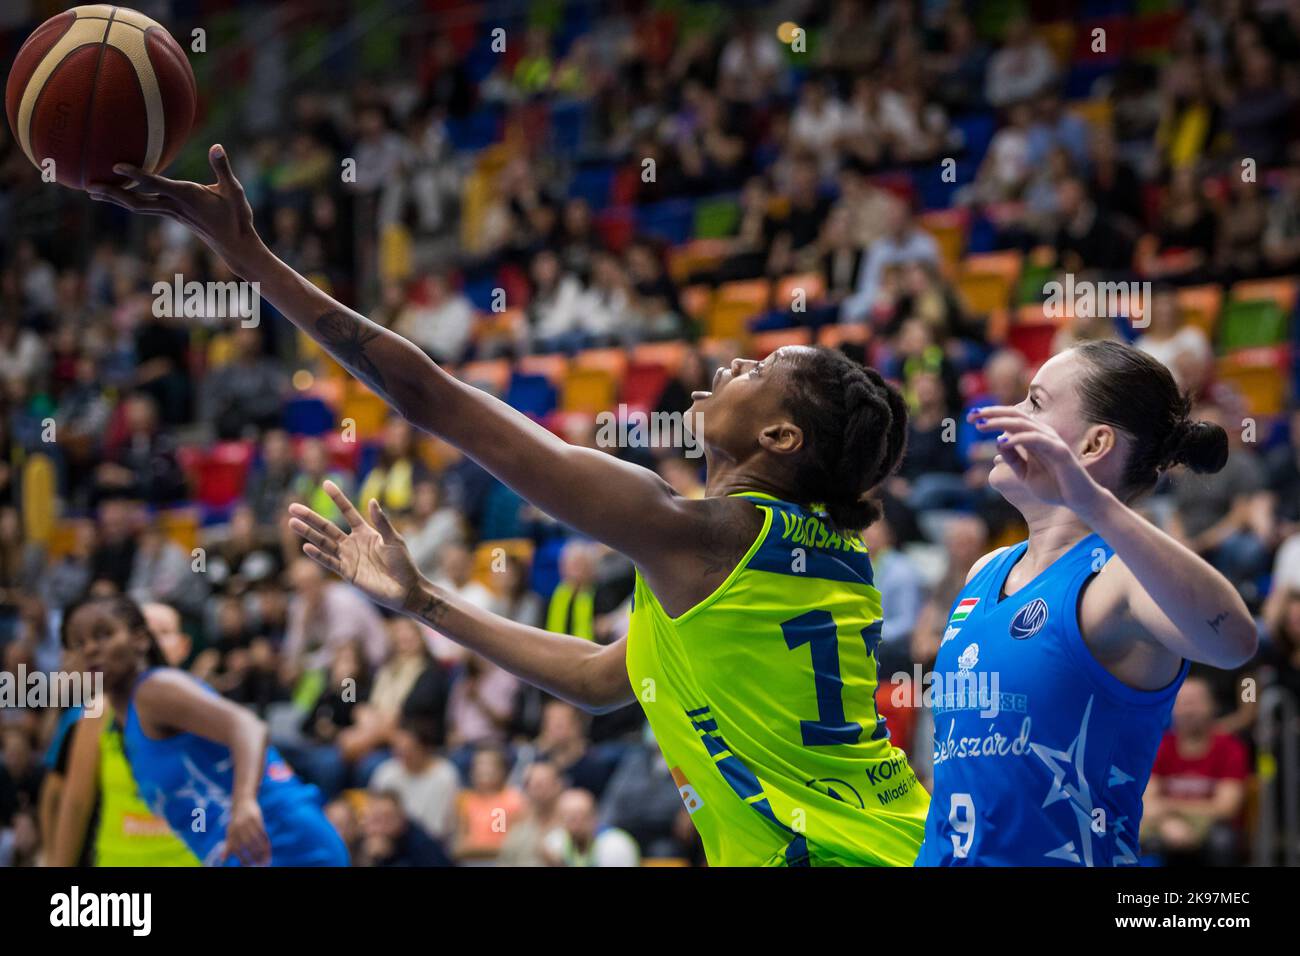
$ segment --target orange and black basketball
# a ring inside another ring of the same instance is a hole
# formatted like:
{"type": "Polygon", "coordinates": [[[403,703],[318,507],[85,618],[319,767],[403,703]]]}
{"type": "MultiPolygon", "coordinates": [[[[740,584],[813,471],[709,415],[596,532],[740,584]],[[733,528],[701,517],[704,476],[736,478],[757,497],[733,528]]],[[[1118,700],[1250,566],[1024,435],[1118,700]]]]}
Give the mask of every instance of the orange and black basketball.
{"type": "Polygon", "coordinates": [[[161,24],[132,9],[108,5],[86,5],[70,9],[45,21],[22,45],[6,83],[6,107],[9,123],[18,144],[34,165],[51,171],[56,182],[72,188],[85,188],[89,183],[121,181],[112,171],[113,164],[126,162],[153,173],[168,166],[191,131],[197,102],[195,78],[183,49],[161,24]]]}

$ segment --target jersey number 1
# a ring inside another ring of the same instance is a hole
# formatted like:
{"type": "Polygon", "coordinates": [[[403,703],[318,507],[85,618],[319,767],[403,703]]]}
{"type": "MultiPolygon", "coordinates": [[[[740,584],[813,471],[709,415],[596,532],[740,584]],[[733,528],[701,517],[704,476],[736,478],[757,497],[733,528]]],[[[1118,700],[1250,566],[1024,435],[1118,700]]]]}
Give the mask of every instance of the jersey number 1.
{"type": "MultiPolygon", "coordinates": [[[[809,644],[818,704],[818,720],[800,720],[804,746],[822,746],[854,744],[861,740],[863,723],[847,720],[843,701],[843,681],[840,668],[838,627],[831,614],[823,610],[814,610],[782,623],[783,635],[790,651],[809,644]]],[[[862,629],[861,634],[869,657],[873,655],[880,640],[883,621],[877,621],[862,629]]],[[[877,715],[871,739],[878,740],[889,736],[885,722],[877,715]]],[[[876,713],[873,697],[872,712],[876,713]]]]}

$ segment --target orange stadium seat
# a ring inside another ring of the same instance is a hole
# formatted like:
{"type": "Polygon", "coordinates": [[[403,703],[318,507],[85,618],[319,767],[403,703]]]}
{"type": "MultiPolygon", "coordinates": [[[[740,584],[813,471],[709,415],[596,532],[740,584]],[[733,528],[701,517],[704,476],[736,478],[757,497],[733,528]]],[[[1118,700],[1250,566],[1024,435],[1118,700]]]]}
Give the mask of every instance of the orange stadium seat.
{"type": "Polygon", "coordinates": [[[817,336],[817,343],[828,348],[837,348],[845,344],[865,345],[871,337],[871,328],[864,324],[853,323],[851,324],[830,324],[820,327],[817,336]]]}
{"type": "Polygon", "coordinates": [[[918,218],[919,225],[932,235],[938,245],[944,274],[951,278],[958,273],[965,248],[969,217],[966,209],[945,209],[926,212],[918,218]]]}
{"type": "Polygon", "coordinates": [[[534,551],[534,543],[525,537],[516,539],[495,539],[482,541],[474,550],[472,577],[490,589],[496,592],[500,577],[500,560],[504,557],[514,557],[525,562],[531,562],[534,551]]]}
{"type": "Polygon", "coordinates": [[[191,552],[199,545],[201,518],[199,509],[191,507],[162,510],[156,514],[155,522],[165,537],[187,552],[191,552]]]}
{"type": "Polygon", "coordinates": [[[529,375],[538,375],[544,377],[557,387],[562,383],[569,366],[569,359],[561,354],[534,354],[521,357],[516,364],[515,371],[529,375]]]}
{"type": "Polygon", "coordinates": [[[676,375],[689,347],[685,342],[673,341],[640,343],[632,348],[632,359],[635,363],[660,365],[670,375],[676,375]]]}
{"type": "Polygon", "coordinates": [[[1298,281],[1292,278],[1242,280],[1234,284],[1229,292],[1233,301],[1272,301],[1285,313],[1290,314],[1295,307],[1298,281]]]}
{"type": "Polygon", "coordinates": [[[1224,300],[1224,291],[1222,286],[1217,284],[1196,285],[1178,289],[1175,294],[1179,309],[1184,321],[1200,327],[1213,342],[1218,320],[1224,300]]]}
{"type": "Polygon", "coordinates": [[[352,382],[340,408],[340,425],[350,419],[354,424],[356,437],[361,440],[373,438],[379,434],[390,413],[389,407],[383,399],[358,382],[352,382]]]}
{"type": "Polygon", "coordinates": [[[820,273],[811,272],[786,276],[780,280],[777,286],[775,307],[784,310],[793,309],[796,303],[796,296],[802,292],[803,300],[803,312],[809,307],[820,303],[825,295],[825,279],[820,273]]]}
{"type": "Polygon", "coordinates": [[[705,322],[707,334],[714,337],[743,338],[749,321],[767,309],[772,291],[771,281],[763,279],[728,282],[720,286],[708,312],[705,322]]]}
{"type": "Polygon", "coordinates": [[[628,365],[628,355],[626,350],[622,348],[598,348],[581,351],[573,357],[573,366],[580,369],[598,369],[606,371],[617,381],[623,377],[628,365]]]}
{"type": "Polygon", "coordinates": [[[508,359],[498,359],[465,363],[456,372],[457,377],[466,382],[486,390],[499,397],[505,394],[511,370],[511,365],[508,359]]]}
{"type": "Polygon", "coordinates": [[[807,328],[791,328],[753,334],[750,341],[750,355],[755,358],[762,358],[782,347],[788,345],[812,345],[813,338],[812,331],[807,328]]]}
{"type": "Polygon", "coordinates": [[[606,369],[573,367],[568,370],[561,384],[560,409],[566,412],[581,412],[591,414],[610,409],[615,405],[616,381],[613,375],[606,369]]]}

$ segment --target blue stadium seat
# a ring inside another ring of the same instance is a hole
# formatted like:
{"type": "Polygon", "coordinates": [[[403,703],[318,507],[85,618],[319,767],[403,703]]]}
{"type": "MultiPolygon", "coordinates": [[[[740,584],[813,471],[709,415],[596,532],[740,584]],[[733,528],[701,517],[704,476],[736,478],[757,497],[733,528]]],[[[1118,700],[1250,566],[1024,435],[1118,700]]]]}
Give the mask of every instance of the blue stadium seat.
{"type": "Polygon", "coordinates": [[[692,236],[694,217],[694,202],[684,199],[676,199],[639,207],[636,211],[636,222],[638,231],[645,234],[658,237],[674,245],[685,244],[692,236]]]}
{"type": "Polygon", "coordinates": [[[516,372],[512,374],[505,399],[510,406],[523,413],[539,419],[553,411],[557,405],[557,392],[555,387],[545,376],[525,374],[516,372]]]}
{"type": "Polygon", "coordinates": [[[568,194],[570,198],[584,198],[593,209],[600,209],[608,205],[616,168],[613,164],[601,164],[599,165],[585,165],[578,168],[569,185],[568,194]]]}
{"type": "MultiPolygon", "coordinates": [[[[955,119],[953,125],[962,132],[965,162],[977,167],[982,160],[990,142],[997,128],[997,118],[994,112],[976,112],[955,119]]],[[[959,162],[959,171],[963,164],[959,162]]]]}
{"type": "Polygon", "coordinates": [[[282,425],[292,435],[316,436],[325,433],[334,426],[335,418],[333,410],[319,397],[294,397],[286,402],[283,410],[282,425]]]}

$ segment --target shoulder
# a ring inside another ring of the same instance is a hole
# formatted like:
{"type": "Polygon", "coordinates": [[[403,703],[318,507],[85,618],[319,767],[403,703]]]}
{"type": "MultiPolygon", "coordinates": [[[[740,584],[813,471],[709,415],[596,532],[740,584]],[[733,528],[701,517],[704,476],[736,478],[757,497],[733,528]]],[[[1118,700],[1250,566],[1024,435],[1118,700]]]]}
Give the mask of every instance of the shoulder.
{"type": "Polygon", "coordinates": [[[135,707],[165,704],[178,698],[200,696],[208,693],[206,686],[184,671],[176,668],[160,667],[147,672],[138,680],[132,696],[135,707]]]}
{"type": "Polygon", "coordinates": [[[974,563],[966,576],[965,583],[969,584],[987,565],[1004,553],[1009,550],[1009,546],[997,549],[983,556],[974,563]]]}

